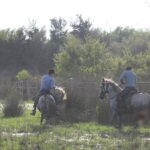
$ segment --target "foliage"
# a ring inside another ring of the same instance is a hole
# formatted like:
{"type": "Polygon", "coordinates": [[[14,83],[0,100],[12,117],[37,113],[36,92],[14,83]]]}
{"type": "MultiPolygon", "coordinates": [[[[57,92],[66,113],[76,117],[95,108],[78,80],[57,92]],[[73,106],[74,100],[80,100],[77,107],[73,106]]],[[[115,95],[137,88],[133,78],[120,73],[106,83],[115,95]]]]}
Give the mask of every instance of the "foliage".
{"type": "Polygon", "coordinates": [[[20,97],[15,90],[11,90],[9,94],[8,92],[8,95],[5,101],[3,112],[5,117],[11,117],[18,116],[22,115],[24,110],[23,111],[23,106],[21,105],[21,101],[20,97]]]}
{"type": "Polygon", "coordinates": [[[110,126],[98,124],[94,122],[82,123],[60,123],[56,125],[52,125],[42,126],[39,123],[39,113],[37,117],[31,117],[27,110],[26,113],[22,116],[14,118],[0,118],[0,141],[1,149],[16,149],[14,150],[26,149],[30,150],[37,149],[41,150],[44,149],[51,149],[55,150],[62,149],[89,149],[101,149],[110,150],[110,149],[114,150],[119,149],[124,150],[126,149],[131,150],[136,149],[145,150],[149,150],[150,143],[148,139],[149,139],[149,128],[142,128],[135,130],[131,129],[131,127],[127,127],[121,132],[110,126]]]}
{"type": "Polygon", "coordinates": [[[51,30],[50,31],[51,41],[55,42],[59,45],[63,44],[64,42],[65,36],[66,38],[67,30],[65,28],[67,23],[66,22],[64,19],[60,18],[58,19],[54,18],[50,20],[51,22],[51,30]]]}
{"type": "Polygon", "coordinates": [[[58,72],[62,75],[64,74],[66,76],[67,74],[67,76],[80,73],[87,74],[95,75],[98,73],[103,73],[103,71],[108,69],[108,67],[112,67],[110,65],[111,55],[109,54],[107,49],[104,44],[100,43],[99,43],[98,39],[94,39],[90,37],[87,37],[86,39],[86,43],[82,43],[79,39],[73,36],[71,36],[67,39],[66,43],[60,53],[56,55],[55,60],[56,68],[58,72]]]}
{"type": "Polygon", "coordinates": [[[76,21],[75,22],[71,24],[71,26],[73,29],[73,31],[71,33],[75,36],[77,37],[84,42],[87,40],[85,39],[88,34],[90,33],[90,29],[92,25],[89,19],[85,20],[83,19],[82,15],[77,15],[76,17],[76,21]]]}
{"type": "Polygon", "coordinates": [[[149,65],[149,61],[150,35],[149,31],[136,30],[128,27],[125,28],[121,27],[117,27],[114,31],[108,32],[102,30],[98,28],[93,28],[91,23],[89,19],[84,19],[81,15],[77,15],[74,22],[70,23],[69,31],[67,28],[68,22],[62,18],[54,18],[50,19],[50,36],[51,37],[47,38],[45,27],[39,28],[36,25],[36,21],[32,20],[27,28],[23,27],[16,29],[12,30],[8,29],[4,30],[0,30],[0,70],[6,74],[15,74],[24,68],[30,71],[34,74],[40,74],[46,71],[48,67],[56,67],[60,75],[66,76],[70,76],[75,74],[90,75],[94,77],[108,76],[113,78],[117,78],[117,77],[124,68],[129,63],[133,65],[139,76],[140,80],[148,79],[148,77],[150,74],[149,65]]]}
{"type": "Polygon", "coordinates": [[[17,79],[20,80],[26,80],[31,78],[31,76],[29,72],[27,70],[23,69],[24,70],[19,71],[17,75],[16,76],[17,79]]]}

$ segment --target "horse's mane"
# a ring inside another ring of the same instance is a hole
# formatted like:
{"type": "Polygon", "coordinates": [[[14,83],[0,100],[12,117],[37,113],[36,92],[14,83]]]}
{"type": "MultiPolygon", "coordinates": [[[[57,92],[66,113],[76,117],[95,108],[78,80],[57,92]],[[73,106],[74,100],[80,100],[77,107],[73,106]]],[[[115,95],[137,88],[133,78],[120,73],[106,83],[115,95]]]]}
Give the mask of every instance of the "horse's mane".
{"type": "Polygon", "coordinates": [[[68,99],[67,98],[67,95],[63,87],[57,86],[56,85],[55,89],[60,91],[64,94],[63,99],[64,100],[68,99]]]}
{"type": "Polygon", "coordinates": [[[114,81],[114,80],[106,78],[104,79],[106,83],[107,82],[111,84],[117,91],[121,91],[123,89],[118,85],[119,84],[114,81]]]}

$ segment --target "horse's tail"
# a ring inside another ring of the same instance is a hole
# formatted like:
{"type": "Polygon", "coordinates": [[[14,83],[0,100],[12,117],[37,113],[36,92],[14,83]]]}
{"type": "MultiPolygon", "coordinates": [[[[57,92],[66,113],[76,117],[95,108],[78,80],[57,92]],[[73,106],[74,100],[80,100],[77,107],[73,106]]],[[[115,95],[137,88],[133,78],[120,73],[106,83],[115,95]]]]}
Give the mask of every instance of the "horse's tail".
{"type": "Polygon", "coordinates": [[[150,94],[149,96],[149,113],[150,111],[150,94]]]}
{"type": "Polygon", "coordinates": [[[150,110],[150,95],[148,93],[144,93],[148,96],[149,103],[148,104],[149,112],[150,110]]]}
{"type": "Polygon", "coordinates": [[[148,95],[148,101],[149,99],[148,108],[148,115],[150,119],[150,96],[147,92],[146,95],[148,95]]]}

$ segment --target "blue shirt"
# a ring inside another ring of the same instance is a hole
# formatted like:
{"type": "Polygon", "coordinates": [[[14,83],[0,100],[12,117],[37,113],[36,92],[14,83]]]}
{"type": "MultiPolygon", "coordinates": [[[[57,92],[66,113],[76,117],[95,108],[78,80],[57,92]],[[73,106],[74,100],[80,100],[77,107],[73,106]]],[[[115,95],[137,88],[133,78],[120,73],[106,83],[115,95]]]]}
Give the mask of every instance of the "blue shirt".
{"type": "Polygon", "coordinates": [[[136,87],[137,81],[137,77],[135,73],[131,70],[126,70],[121,74],[120,79],[121,81],[122,79],[125,83],[125,87],[136,87]]]}
{"type": "Polygon", "coordinates": [[[48,74],[46,75],[44,75],[41,80],[41,85],[40,89],[43,90],[41,89],[49,90],[50,90],[50,89],[55,87],[55,82],[54,77],[48,74]]]}

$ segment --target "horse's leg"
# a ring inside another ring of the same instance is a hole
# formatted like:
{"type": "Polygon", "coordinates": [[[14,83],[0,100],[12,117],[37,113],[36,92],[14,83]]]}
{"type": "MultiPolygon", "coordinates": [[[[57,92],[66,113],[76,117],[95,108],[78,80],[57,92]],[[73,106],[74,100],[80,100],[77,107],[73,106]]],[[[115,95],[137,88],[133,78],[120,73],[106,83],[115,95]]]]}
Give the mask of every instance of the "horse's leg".
{"type": "Polygon", "coordinates": [[[40,124],[42,124],[43,120],[43,113],[41,113],[41,119],[40,124]]]}
{"type": "Polygon", "coordinates": [[[50,112],[51,106],[50,108],[50,103],[48,101],[46,107],[46,112],[47,116],[46,117],[48,121],[50,118],[50,114],[51,116],[50,112]]]}
{"type": "Polygon", "coordinates": [[[138,128],[139,124],[138,123],[139,119],[137,113],[135,113],[134,116],[134,126],[132,127],[137,128],[138,128]]]}
{"type": "Polygon", "coordinates": [[[117,128],[121,129],[122,127],[122,115],[120,114],[118,114],[118,124],[117,128]]]}
{"type": "Polygon", "coordinates": [[[149,111],[150,110],[146,109],[143,115],[143,122],[144,124],[148,124],[149,120],[149,111]]]}
{"type": "Polygon", "coordinates": [[[140,121],[141,116],[138,114],[140,114],[139,111],[134,110],[133,115],[134,119],[133,117],[133,121],[134,125],[133,123],[133,128],[138,128],[140,124],[141,119],[140,121]]]}
{"type": "Polygon", "coordinates": [[[146,111],[142,111],[138,112],[134,115],[135,117],[135,123],[134,127],[136,128],[143,125],[144,124],[148,121],[148,114],[147,109],[146,111]]]}
{"type": "Polygon", "coordinates": [[[51,119],[53,116],[53,104],[49,101],[47,101],[46,108],[46,122],[47,124],[51,123],[51,119]]]}
{"type": "Polygon", "coordinates": [[[110,123],[111,125],[114,121],[117,115],[116,111],[114,111],[113,110],[112,115],[110,119],[110,123]]]}

